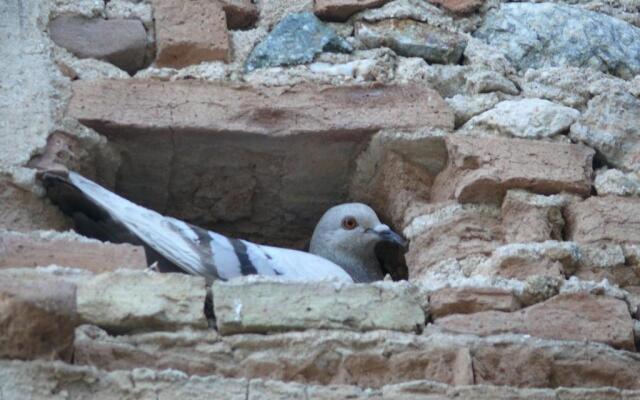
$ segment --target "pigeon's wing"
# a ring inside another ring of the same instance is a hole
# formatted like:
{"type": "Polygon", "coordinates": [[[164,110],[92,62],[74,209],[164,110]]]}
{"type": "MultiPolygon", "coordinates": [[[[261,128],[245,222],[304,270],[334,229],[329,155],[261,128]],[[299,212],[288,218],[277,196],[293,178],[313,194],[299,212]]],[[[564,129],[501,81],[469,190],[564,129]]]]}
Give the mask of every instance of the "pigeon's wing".
{"type": "Polygon", "coordinates": [[[115,194],[74,172],[69,172],[67,177],[56,173],[44,173],[43,178],[49,195],[63,211],[89,228],[94,235],[107,240],[115,238],[119,241],[144,244],[187,273],[213,279],[228,279],[239,276],[257,274],[295,280],[314,280],[326,278],[335,278],[345,281],[351,281],[350,276],[336,264],[317,256],[299,251],[258,245],[247,241],[229,238],[170,217],[166,217],[156,212],[137,205],[115,194]]]}

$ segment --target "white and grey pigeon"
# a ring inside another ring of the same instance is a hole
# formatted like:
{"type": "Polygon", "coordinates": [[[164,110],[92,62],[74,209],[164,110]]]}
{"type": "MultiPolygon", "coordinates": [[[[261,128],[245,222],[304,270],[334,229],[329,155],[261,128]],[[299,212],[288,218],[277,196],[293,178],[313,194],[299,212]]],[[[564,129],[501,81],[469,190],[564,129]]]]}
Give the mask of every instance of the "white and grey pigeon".
{"type": "Polygon", "coordinates": [[[145,246],[148,263],[157,262],[161,272],[178,271],[204,277],[209,281],[217,279],[224,280],[247,275],[277,276],[287,280],[316,280],[332,278],[347,282],[368,282],[383,279],[388,272],[394,280],[407,279],[407,269],[404,260],[405,241],[386,225],[382,224],[373,210],[366,205],[359,203],[342,204],[331,208],[322,216],[312,236],[309,253],[301,251],[256,244],[243,240],[231,238],[158,213],[135,204],[111,192],[79,174],[69,171],[46,171],[41,176],[49,197],[66,214],[73,218],[77,230],[84,235],[111,242],[126,242],[145,246]]]}

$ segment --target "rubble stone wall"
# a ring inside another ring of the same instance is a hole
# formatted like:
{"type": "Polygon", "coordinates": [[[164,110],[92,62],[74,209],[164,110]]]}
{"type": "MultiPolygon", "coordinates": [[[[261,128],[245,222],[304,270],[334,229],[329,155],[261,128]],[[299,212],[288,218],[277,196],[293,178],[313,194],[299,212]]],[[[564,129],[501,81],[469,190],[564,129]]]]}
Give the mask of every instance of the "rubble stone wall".
{"type": "Polygon", "coordinates": [[[102,398],[341,399],[640,399],[640,4],[633,0],[525,2],[487,0],[8,0],[0,3],[0,391],[0,399],[102,398]],[[349,200],[366,202],[408,239],[409,282],[341,285],[334,282],[290,283],[253,278],[208,285],[199,277],[148,272],[142,247],[105,243],[71,233],[71,223],[47,200],[35,174],[39,167],[64,165],[149,208],[225,234],[269,244],[304,249],[317,219],[328,206],[349,200]],[[212,294],[214,318],[204,310],[207,292],[212,294]]]}

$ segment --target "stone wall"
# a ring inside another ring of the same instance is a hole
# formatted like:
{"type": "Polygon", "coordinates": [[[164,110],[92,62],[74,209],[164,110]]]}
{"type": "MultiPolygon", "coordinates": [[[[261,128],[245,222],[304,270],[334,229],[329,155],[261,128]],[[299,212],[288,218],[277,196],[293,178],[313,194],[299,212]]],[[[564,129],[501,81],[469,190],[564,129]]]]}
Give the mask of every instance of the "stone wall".
{"type": "Polygon", "coordinates": [[[0,4],[0,143],[0,399],[92,398],[395,399],[519,399],[631,399],[640,397],[640,153],[640,7],[632,1],[511,2],[496,0],[192,0],[9,0],[0,4]],[[46,199],[35,169],[58,164],[77,170],[144,206],[219,232],[264,243],[305,248],[316,221],[327,207],[348,200],[365,201],[408,239],[409,282],[343,285],[332,282],[299,283],[246,279],[208,286],[198,277],[148,272],[143,249],[131,245],[104,243],[70,233],[71,223],[46,199]],[[213,316],[204,309],[208,291],[213,296],[213,316]]]}

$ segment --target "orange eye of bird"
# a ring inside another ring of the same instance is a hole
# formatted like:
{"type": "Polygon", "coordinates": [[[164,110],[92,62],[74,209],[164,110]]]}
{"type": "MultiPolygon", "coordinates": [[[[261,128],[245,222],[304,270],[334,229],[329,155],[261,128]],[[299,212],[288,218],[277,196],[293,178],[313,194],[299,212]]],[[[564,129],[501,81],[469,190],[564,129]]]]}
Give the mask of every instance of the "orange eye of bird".
{"type": "Polygon", "coordinates": [[[357,227],[359,225],[358,224],[355,218],[348,216],[350,217],[345,217],[342,221],[342,226],[344,229],[351,230],[357,227]]]}

